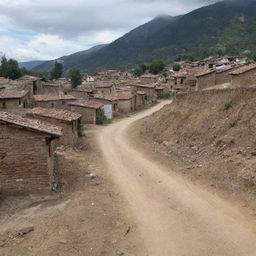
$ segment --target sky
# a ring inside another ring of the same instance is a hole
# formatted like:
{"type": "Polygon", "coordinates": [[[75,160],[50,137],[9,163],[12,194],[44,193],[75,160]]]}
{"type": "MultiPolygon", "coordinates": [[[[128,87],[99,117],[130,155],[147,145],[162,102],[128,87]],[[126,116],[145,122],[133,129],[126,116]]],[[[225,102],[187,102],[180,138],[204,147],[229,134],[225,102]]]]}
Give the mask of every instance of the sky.
{"type": "Polygon", "coordinates": [[[87,49],[98,44],[102,44],[109,43],[123,35],[138,26],[145,23],[159,15],[167,14],[173,16],[183,14],[198,8],[215,2],[219,0],[0,0],[0,55],[5,55],[9,58],[13,58],[19,61],[44,60],[48,60],[53,59],[79,51],[87,49]]]}

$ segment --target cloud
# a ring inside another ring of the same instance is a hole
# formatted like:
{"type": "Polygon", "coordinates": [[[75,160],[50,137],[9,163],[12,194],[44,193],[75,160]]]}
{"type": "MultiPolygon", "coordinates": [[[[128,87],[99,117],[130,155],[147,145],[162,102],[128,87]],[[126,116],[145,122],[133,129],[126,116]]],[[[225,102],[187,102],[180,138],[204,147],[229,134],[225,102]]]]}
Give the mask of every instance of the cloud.
{"type": "Polygon", "coordinates": [[[185,13],[203,5],[215,2],[218,0],[142,0],[92,0],[63,0],[59,1],[45,0],[0,0],[0,32],[5,32],[5,34],[0,33],[0,40],[3,39],[0,43],[0,51],[8,52],[8,55],[16,55],[16,58],[22,59],[51,58],[65,54],[69,54],[72,47],[74,52],[97,42],[104,43],[108,43],[121,36],[130,30],[140,25],[161,14],[179,15],[185,13]],[[9,31],[22,31],[25,39],[25,33],[36,35],[27,42],[23,42],[21,36],[10,35],[9,31]],[[18,46],[17,51],[7,44],[5,45],[7,36],[12,44],[18,46]]]}

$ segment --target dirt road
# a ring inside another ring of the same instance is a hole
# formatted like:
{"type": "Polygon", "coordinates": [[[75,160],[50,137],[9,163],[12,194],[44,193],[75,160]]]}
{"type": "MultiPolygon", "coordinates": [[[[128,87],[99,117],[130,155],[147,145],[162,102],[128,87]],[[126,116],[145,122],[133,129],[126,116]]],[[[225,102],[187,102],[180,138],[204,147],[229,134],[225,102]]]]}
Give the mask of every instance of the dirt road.
{"type": "Polygon", "coordinates": [[[170,168],[150,160],[150,157],[141,152],[139,152],[131,141],[128,132],[130,126],[136,121],[156,111],[169,102],[163,102],[158,105],[150,109],[128,118],[117,122],[105,128],[98,136],[98,142],[103,154],[111,179],[115,182],[118,187],[120,192],[127,201],[127,205],[132,211],[134,220],[138,228],[138,242],[144,249],[143,255],[136,255],[136,251],[130,255],[142,256],[146,255],[153,256],[256,256],[256,234],[255,229],[250,220],[242,214],[240,210],[205,190],[195,186],[190,182],[175,174],[170,168]]]}

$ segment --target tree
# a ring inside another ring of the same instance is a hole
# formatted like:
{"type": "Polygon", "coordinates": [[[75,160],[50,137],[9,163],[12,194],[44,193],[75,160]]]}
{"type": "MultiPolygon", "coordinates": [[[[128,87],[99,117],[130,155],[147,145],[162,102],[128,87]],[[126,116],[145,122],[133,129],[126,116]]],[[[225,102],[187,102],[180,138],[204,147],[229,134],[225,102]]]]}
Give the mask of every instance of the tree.
{"type": "Polygon", "coordinates": [[[6,57],[2,57],[1,65],[0,70],[0,76],[7,78],[9,78],[13,80],[20,78],[22,75],[22,73],[20,69],[17,61],[13,59],[6,60],[8,59],[6,57]]]}
{"type": "Polygon", "coordinates": [[[82,76],[80,71],[81,70],[77,68],[73,68],[69,70],[69,76],[71,80],[72,87],[75,88],[82,83],[82,76]]]}
{"type": "Polygon", "coordinates": [[[180,71],[181,69],[181,68],[180,64],[176,63],[173,65],[173,71],[180,71]]]}
{"type": "Polygon", "coordinates": [[[158,74],[163,71],[165,67],[165,63],[161,60],[155,60],[149,65],[149,69],[150,73],[157,74],[158,74]]]}
{"type": "Polygon", "coordinates": [[[134,71],[133,71],[136,76],[141,77],[139,76],[143,75],[143,73],[144,73],[142,69],[138,67],[139,68],[135,68],[134,71]]]}
{"type": "Polygon", "coordinates": [[[55,61],[53,69],[51,71],[51,79],[56,79],[61,78],[63,71],[63,64],[57,61],[55,61]]]}

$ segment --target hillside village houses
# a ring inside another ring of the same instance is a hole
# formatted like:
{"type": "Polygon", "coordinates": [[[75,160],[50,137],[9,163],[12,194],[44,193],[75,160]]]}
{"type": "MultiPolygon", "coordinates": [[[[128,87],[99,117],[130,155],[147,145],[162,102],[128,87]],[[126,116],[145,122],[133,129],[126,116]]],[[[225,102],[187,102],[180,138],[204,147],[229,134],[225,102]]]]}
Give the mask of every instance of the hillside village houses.
{"type": "Polygon", "coordinates": [[[54,81],[42,82],[41,78],[30,76],[26,76],[14,81],[0,77],[0,189],[6,192],[23,191],[31,191],[39,189],[51,189],[55,181],[53,174],[55,148],[61,145],[73,147],[78,143],[82,125],[95,125],[98,118],[104,116],[110,119],[121,114],[126,114],[155,103],[159,98],[180,93],[186,93],[190,91],[203,90],[211,88],[222,88],[222,85],[233,87],[256,86],[256,64],[247,65],[243,62],[247,59],[239,57],[208,58],[197,62],[186,61],[181,63],[181,70],[177,72],[167,71],[166,76],[146,74],[138,79],[131,73],[111,70],[84,77],[82,84],[73,89],[69,78],[62,78],[54,81]]]}

